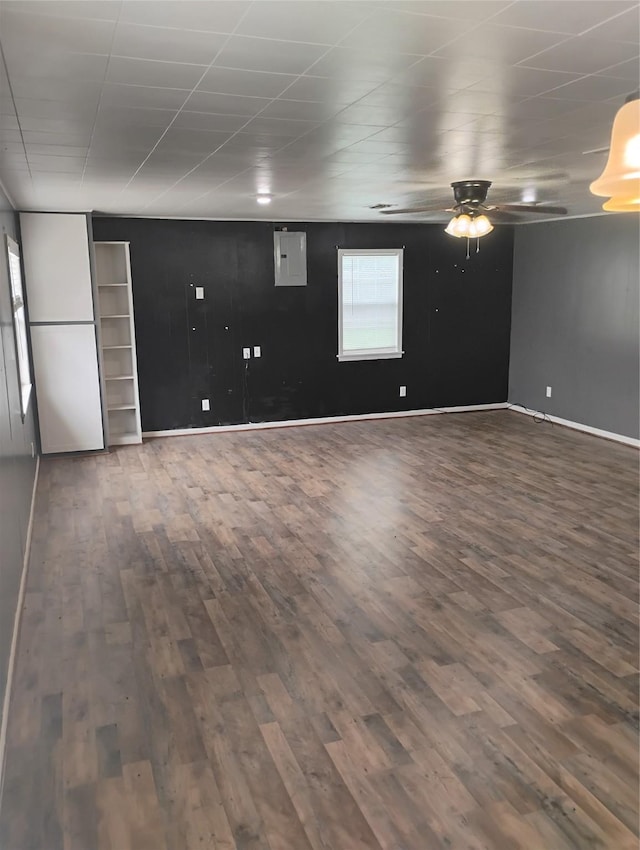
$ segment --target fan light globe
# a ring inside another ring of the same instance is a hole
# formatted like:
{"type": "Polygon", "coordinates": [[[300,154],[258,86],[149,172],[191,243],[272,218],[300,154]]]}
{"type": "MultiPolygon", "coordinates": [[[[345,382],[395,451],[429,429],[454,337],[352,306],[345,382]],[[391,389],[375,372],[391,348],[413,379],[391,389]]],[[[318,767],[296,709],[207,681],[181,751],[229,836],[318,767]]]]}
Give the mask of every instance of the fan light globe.
{"type": "Polygon", "coordinates": [[[640,210],[640,100],[636,98],[624,104],[615,116],[612,130],[609,157],[603,173],[590,186],[591,194],[611,198],[602,207],[608,211],[633,211],[640,210]]]}
{"type": "Polygon", "coordinates": [[[459,238],[467,236],[469,227],[471,223],[471,219],[469,215],[465,214],[461,214],[453,218],[449,225],[452,229],[453,232],[446,231],[459,238]]]}
{"type": "Polygon", "coordinates": [[[475,235],[479,237],[483,236],[491,232],[494,228],[489,219],[484,215],[479,215],[474,221],[476,231],[475,235]]]}
{"type": "Polygon", "coordinates": [[[457,228],[458,236],[467,238],[472,221],[470,216],[466,214],[463,214],[458,217],[457,228]]]}
{"type": "Polygon", "coordinates": [[[457,225],[458,217],[454,216],[449,222],[445,230],[446,234],[456,237],[460,237],[458,236],[462,235],[457,232],[457,225]]]}

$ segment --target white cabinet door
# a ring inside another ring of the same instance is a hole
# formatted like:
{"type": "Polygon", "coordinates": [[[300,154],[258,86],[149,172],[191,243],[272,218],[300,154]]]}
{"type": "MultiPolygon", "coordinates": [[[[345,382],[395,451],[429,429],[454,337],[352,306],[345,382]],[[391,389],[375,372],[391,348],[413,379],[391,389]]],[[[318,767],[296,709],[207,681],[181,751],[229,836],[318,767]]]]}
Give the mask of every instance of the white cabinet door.
{"type": "Polygon", "coordinates": [[[24,264],[29,318],[30,322],[51,322],[94,321],[94,316],[87,222],[86,215],[78,214],[20,213],[22,254],[24,264]]]}
{"type": "Polygon", "coordinates": [[[50,453],[97,450],[104,448],[103,426],[99,383],[95,329],[93,325],[37,325],[31,327],[31,336],[36,392],[42,449],[43,453],[50,453]]]}

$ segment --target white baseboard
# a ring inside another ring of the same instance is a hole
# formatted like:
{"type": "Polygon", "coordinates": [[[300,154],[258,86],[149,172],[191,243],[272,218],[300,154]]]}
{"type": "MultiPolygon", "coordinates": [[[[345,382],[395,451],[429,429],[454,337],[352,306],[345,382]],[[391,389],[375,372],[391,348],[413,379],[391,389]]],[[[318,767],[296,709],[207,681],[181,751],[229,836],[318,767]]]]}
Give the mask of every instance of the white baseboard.
{"type": "Polygon", "coordinates": [[[40,464],[40,456],[37,456],[36,466],[27,531],[17,606],[15,614],[8,667],[0,728],[0,801],[2,800],[6,747],[6,741],[9,710],[17,650],[18,639],[26,589],[26,583],[31,544],[36,494],[40,464]]]}
{"type": "Polygon", "coordinates": [[[143,438],[151,438],[177,436],[186,436],[236,431],[259,430],[275,428],[306,426],[378,419],[401,418],[447,413],[456,413],[474,411],[506,409],[509,404],[505,403],[485,404],[401,411],[313,418],[304,419],[263,422],[196,428],[188,428],[143,432],[143,438]]]}
{"type": "Polygon", "coordinates": [[[603,438],[637,448],[640,448],[640,440],[630,437],[568,420],[559,417],[536,411],[533,411],[516,404],[509,404],[508,409],[533,417],[544,417],[544,419],[556,424],[603,438]]]}

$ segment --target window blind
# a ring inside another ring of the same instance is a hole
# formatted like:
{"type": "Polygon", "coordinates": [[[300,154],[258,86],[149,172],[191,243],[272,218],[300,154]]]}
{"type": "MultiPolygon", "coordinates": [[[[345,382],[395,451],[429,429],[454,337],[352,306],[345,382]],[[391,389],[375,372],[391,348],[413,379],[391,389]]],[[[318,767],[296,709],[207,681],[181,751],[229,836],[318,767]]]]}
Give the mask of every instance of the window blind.
{"type": "Polygon", "coordinates": [[[344,354],[363,351],[370,353],[396,351],[400,348],[399,332],[400,258],[398,252],[388,254],[380,253],[347,254],[342,256],[341,280],[342,316],[342,350],[344,354]]]}
{"type": "Polygon", "coordinates": [[[28,352],[25,308],[23,294],[21,269],[18,245],[7,237],[7,245],[12,301],[14,328],[16,343],[18,373],[20,382],[22,415],[25,417],[32,388],[28,352]]]}

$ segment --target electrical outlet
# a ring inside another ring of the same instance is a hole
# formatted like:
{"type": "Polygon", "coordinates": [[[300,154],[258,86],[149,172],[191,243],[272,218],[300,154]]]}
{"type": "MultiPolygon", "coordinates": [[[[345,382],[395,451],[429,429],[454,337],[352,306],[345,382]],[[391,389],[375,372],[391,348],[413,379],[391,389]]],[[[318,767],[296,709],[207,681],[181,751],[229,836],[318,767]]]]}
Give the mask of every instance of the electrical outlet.
{"type": "Polygon", "coordinates": [[[259,346],[254,346],[253,349],[253,354],[254,358],[260,358],[261,356],[261,347],[259,346]]]}
{"type": "Polygon", "coordinates": [[[407,393],[407,387],[403,385],[401,385],[399,389],[399,396],[402,397],[406,397],[407,393]]]}
{"type": "Polygon", "coordinates": [[[547,386],[546,389],[546,396],[547,398],[551,398],[552,396],[552,388],[551,386],[547,386]]]}
{"type": "Polygon", "coordinates": [[[204,287],[196,286],[195,289],[195,298],[198,300],[203,300],[204,298],[204,287]]]}
{"type": "Polygon", "coordinates": [[[208,399],[202,399],[201,404],[202,411],[210,411],[210,400],[208,399]]]}
{"type": "Polygon", "coordinates": [[[243,350],[243,359],[250,359],[251,355],[251,349],[248,347],[244,347],[243,350]]]}

